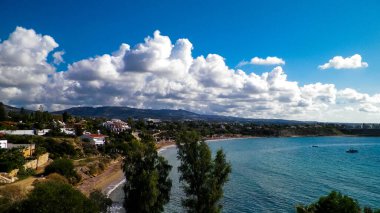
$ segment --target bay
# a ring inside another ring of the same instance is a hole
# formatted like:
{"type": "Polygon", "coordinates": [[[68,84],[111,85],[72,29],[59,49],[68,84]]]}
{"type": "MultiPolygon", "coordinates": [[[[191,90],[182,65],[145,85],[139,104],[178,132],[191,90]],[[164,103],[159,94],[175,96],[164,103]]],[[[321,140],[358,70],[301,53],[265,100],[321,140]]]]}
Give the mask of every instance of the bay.
{"type": "MultiPolygon", "coordinates": [[[[222,201],[224,207],[222,212],[294,212],[296,203],[309,203],[328,193],[332,190],[336,190],[353,197],[359,201],[362,206],[380,207],[380,138],[369,137],[296,137],[294,138],[264,138],[234,139],[219,141],[213,141],[208,143],[213,153],[221,147],[226,153],[227,159],[232,165],[232,171],[229,182],[225,186],[225,195],[222,201]],[[350,154],[345,152],[350,148],[358,149],[360,153],[350,154]]],[[[173,181],[170,203],[166,205],[165,212],[184,212],[181,206],[181,197],[184,196],[178,179],[179,175],[177,169],[179,163],[176,158],[176,148],[168,148],[160,152],[165,157],[173,167],[170,175],[173,181]]],[[[110,195],[115,202],[122,202],[122,191],[119,187],[110,195]]]]}

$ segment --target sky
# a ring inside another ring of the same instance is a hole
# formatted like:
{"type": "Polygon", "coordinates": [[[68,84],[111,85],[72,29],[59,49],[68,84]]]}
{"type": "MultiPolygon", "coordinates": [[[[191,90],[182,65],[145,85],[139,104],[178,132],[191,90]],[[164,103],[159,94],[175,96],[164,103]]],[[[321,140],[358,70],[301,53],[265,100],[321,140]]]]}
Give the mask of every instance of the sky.
{"type": "Polygon", "coordinates": [[[199,1],[143,1],[54,1],[0,0],[0,101],[15,106],[22,106],[34,109],[41,105],[51,111],[77,106],[125,106],[157,109],[164,108],[189,110],[193,112],[255,118],[273,118],[341,122],[380,122],[380,30],[380,3],[376,1],[341,0],[329,1],[280,0],[220,1],[207,0],[199,1]]]}

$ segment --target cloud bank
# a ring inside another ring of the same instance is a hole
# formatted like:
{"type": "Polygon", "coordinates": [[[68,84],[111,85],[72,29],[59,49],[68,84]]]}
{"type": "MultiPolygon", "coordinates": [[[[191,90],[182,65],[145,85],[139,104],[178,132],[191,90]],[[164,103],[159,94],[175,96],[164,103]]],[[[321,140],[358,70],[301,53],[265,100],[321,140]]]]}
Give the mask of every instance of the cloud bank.
{"type": "Polygon", "coordinates": [[[354,55],[350,57],[344,58],[341,56],[336,56],[329,60],[330,61],[318,67],[323,70],[332,68],[337,69],[353,69],[364,68],[368,67],[368,63],[367,62],[363,62],[362,59],[361,55],[357,54],[354,55]]]}
{"type": "Polygon", "coordinates": [[[3,102],[14,105],[32,107],[42,104],[48,109],[55,110],[75,106],[99,106],[103,105],[154,108],[186,109],[194,112],[257,118],[278,118],[329,121],[353,121],[359,118],[368,121],[379,118],[374,115],[380,104],[380,94],[372,96],[358,92],[353,89],[338,90],[335,85],[318,82],[301,86],[296,81],[289,81],[285,72],[280,65],[271,70],[262,74],[248,73],[241,69],[233,69],[228,66],[222,56],[215,54],[194,57],[192,53],[193,45],[188,39],[179,39],[174,42],[167,36],[161,35],[160,31],[155,31],[152,37],[147,37],[143,42],[133,46],[123,43],[115,52],[77,61],[68,65],[67,69],[58,72],[53,64],[63,62],[62,51],[52,52],[59,46],[52,37],[38,34],[34,31],[18,27],[7,39],[0,43],[0,95],[3,102]],[[53,57],[53,62],[47,62],[50,53],[53,57]],[[346,116],[349,110],[351,116],[346,116]]]}

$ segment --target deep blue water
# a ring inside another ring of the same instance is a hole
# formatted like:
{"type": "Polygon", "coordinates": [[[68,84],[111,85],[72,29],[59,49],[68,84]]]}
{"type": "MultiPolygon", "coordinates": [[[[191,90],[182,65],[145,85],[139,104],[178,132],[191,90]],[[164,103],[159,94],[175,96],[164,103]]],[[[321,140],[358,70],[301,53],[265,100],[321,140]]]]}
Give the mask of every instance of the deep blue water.
{"type": "MultiPolygon", "coordinates": [[[[224,212],[293,212],[297,203],[310,203],[334,189],[357,199],[362,206],[367,205],[380,208],[380,138],[365,137],[301,137],[299,138],[264,138],[228,140],[208,143],[213,152],[221,147],[226,153],[227,159],[232,163],[232,173],[230,177],[230,181],[226,184],[223,202],[224,212]],[[344,152],[351,147],[358,149],[360,153],[350,154],[344,152]],[[318,149],[311,146],[317,145],[318,149]]],[[[173,185],[170,202],[166,207],[165,212],[183,212],[179,201],[183,196],[178,179],[176,153],[176,148],[169,148],[161,152],[173,166],[171,174],[173,185]]],[[[117,189],[113,194],[118,194],[117,189]]]]}

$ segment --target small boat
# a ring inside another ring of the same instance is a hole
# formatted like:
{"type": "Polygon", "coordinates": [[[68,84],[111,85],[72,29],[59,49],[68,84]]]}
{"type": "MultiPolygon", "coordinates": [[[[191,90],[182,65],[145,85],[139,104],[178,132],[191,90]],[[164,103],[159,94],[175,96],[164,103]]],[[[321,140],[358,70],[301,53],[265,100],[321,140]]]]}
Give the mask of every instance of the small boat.
{"type": "Polygon", "coordinates": [[[345,152],[347,153],[358,153],[358,150],[351,148],[350,149],[345,152]]]}
{"type": "Polygon", "coordinates": [[[314,145],[311,146],[314,148],[316,148],[320,146],[314,145]]]}

